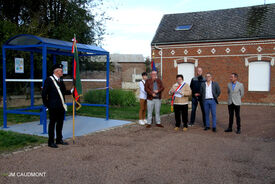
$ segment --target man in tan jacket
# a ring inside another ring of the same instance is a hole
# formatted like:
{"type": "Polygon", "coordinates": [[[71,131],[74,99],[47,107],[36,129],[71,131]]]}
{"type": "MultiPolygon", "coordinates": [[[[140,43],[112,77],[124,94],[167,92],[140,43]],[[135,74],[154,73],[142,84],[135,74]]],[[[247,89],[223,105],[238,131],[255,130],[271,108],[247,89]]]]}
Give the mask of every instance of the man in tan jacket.
{"type": "Polygon", "coordinates": [[[177,75],[176,77],[177,83],[175,83],[172,87],[169,92],[170,95],[172,95],[172,103],[175,114],[176,125],[175,130],[176,131],[178,131],[182,121],[183,123],[183,131],[187,131],[188,113],[188,106],[189,96],[191,96],[192,92],[189,85],[186,83],[184,81],[183,75],[177,75]]]}
{"type": "Polygon", "coordinates": [[[241,122],[240,113],[241,99],[244,95],[244,88],[243,84],[238,81],[238,74],[234,73],[232,73],[230,77],[231,82],[229,83],[228,84],[228,102],[229,120],[229,125],[225,132],[232,132],[233,121],[234,117],[234,112],[235,112],[237,127],[237,132],[235,133],[240,134],[241,132],[241,122]]]}

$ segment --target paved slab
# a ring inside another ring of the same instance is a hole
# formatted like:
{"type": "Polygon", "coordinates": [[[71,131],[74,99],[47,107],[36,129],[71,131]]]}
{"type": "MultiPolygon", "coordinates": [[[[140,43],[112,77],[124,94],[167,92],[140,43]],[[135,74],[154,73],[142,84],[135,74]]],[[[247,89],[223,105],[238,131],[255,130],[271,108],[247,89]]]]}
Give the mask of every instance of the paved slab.
{"type": "MultiPolygon", "coordinates": [[[[114,127],[132,123],[131,121],[119,120],[107,120],[103,118],[98,118],[83,116],[76,116],[75,121],[75,134],[76,136],[80,136],[94,132],[114,127]]],[[[47,134],[43,134],[43,125],[40,125],[38,120],[35,122],[24,123],[20,124],[10,125],[9,128],[5,128],[5,129],[1,128],[1,130],[11,131],[28,134],[33,135],[43,136],[47,137],[48,135],[47,134]]],[[[73,131],[73,120],[72,116],[67,116],[63,126],[63,137],[64,139],[72,137],[73,131]]]]}

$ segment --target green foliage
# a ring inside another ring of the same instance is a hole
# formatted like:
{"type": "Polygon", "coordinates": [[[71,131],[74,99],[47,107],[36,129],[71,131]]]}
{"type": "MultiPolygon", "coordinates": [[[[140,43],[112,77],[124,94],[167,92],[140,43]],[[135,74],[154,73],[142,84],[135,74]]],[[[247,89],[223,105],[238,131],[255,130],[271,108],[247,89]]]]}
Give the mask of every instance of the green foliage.
{"type": "Polygon", "coordinates": [[[8,151],[12,151],[23,147],[36,145],[47,142],[47,138],[31,135],[22,134],[9,131],[6,131],[0,130],[0,153],[8,151]]]}
{"type": "MultiPolygon", "coordinates": [[[[103,6],[103,0],[52,0],[48,1],[42,0],[19,0],[13,1],[6,0],[4,1],[0,1],[0,48],[2,51],[2,44],[10,38],[19,34],[30,34],[45,37],[68,41],[71,41],[75,33],[79,43],[101,45],[102,40],[105,33],[105,22],[110,19],[102,8],[103,6]]],[[[7,64],[6,68],[7,74],[7,78],[29,78],[30,65],[29,62],[30,54],[28,53],[8,50],[6,53],[6,58],[7,64]],[[20,57],[24,58],[24,66],[25,74],[14,74],[14,57],[20,57]]],[[[42,58],[41,54],[34,54],[34,72],[35,78],[41,78],[41,64],[42,58]]],[[[10,83],[11,92],[8,88],[8,92],[22,93],[17,89],[23,88],[25,84],[15,84],[17,87],[10,83]]],[[[52,65],[52,56],[47,56],[47,64],[48,74],[51,74],[50,70],[52,65]]],[[[57,61],[71,61],[71,57],[61,56],[57,56],[57,61]]],[[[81,57],[80,62],[82,65],[90,61],[85,57],[81,57]]],[[[2,86],[2,75],[0,75],[0,86],[2,86]]],[[[71,72],[72,67],[69,67],[69,72],[71,72]]],[[[0,88],[0,94],[2,94],[2,88],[0,88]]],[[[2,59],[2,52],[0,52],[0,56],[2,59]]],[[[2,65],[0,65],[0,69],[2,72],[2,65]]],[[[100,66],[99,68],[105,68],[100,66]]]]}
{"type": "Polygon", "coordinates": [[[133,106],[135,104],[136,100],[136,99],[135,95],[133,91],[126,91],[118,89],[113,89],[115,90],[110,90],[110,103],[111,105],[128,106],[133,106]]]}
{"type": "MultiPolygon", "coordinates": [[[[106,57],[104,57],[104,62],[100,62],[91,60],[87,60],[87,61],[81,63],[82,65],[80,66],[80,70],[83,71],[106,71],[106,57]]],[[[109,69],[112,73],[115,69],[115,67],[113,62],[109,62],[109,69]]]]}
{"type": "Polygon", "coordinates": [[[151,62],[150,57],[146,57],[145,64],[146,68],[146,72],[149,73],[151,72],[151,62]]]}
{"type": "MultiPolygon", "coordinates": [[[[110,96],[109,94],[110,100],[110,105],[123,106],[132,106],[135,104],[136,100],[136,99],[135,95],[133,91],[127,91],[119,89],[112,89],[114,90],[110,90],[110,96]]],[[[106,102],[106,90],[92,90],[84,94],[84,101],[92,104],[105,104],[106,102]]]]}
{"type": "Polygon", "coordinates": [[[80,43],[89,43],[87,44],[95,43],[100,44],[102,37],[105,33],[105,21],[110,19],[101,8],[103,4],[103,0],[83,0],[79,1],[73,0],[53,0],[49,1],[39,0],[34,1],[30,0],[19,0],[17,1],[0,1],[0,20],[8,22],[16,26],[17,30],[9,32],[10,34],[15,35],[19,33],[32,34],[64,40],[71,41],[74,33],[76,34],[80,43]]]}
{"type": "MultiPolygon", "coordinates": [[[[40,117],[36,115],[32,115],[16,114],[8,114],[7,117],[7,123],[10,124],[18,124],[26,122],[39,121],[39,119],[40,117]]],[[[1,106],[0,111],[0,126],[3,126],[3,109],[1,106]]],[[[40,112],[36,110],[35,110],[31,110],[28,112],[40,112]]],[[[11,110],[16,108],[8,108],[8,110],[11,110]]],[[[21,107],[24,108],[26,107],[21,107]]]]}
{"type": "MultiPolygon", "coordinates": [[[[133,120],[138,120],[139,118],[139,107],[140,109],[139,103],[136,102],[133,106],[110,106],[109,109],[109,115],[110,119],[133,120]]],[[[83,106],[76,112],[78,116],[79,115],[95,117],[104,118],[106,117],[106,108],[104,107],[97,107],[87,106],[83,106]]],[[[171,112],[171,108],[170,104],[162,104],[161,107],[160,113],[161,115],[166,114],[170,114],[171,112]]],[[[72,108],[73,107],[69,106],[67,114],[70,115],[72,115],[72,108]]]]}

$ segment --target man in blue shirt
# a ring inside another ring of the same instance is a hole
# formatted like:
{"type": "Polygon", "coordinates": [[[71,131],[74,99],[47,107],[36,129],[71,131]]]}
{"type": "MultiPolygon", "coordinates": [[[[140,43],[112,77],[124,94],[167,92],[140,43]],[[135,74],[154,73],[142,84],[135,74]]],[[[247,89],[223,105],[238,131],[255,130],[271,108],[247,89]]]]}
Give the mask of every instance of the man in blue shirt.
{"type": "Polygon", "coordinates": [[[216,104],[218,104],[218,98],[221,92],[218,83],[214,81],[212,81],[212,77],[211,73],[207,73],[206,76],[206,82],[201,85],[200,93],[203,101],[205,114],[206,124],[205,128],[204,130],[206,131],[211,128],[210,127],[209,113],[211,112],[212,118],[212,131],[214,132],[218,131],[216,129],[216,104]]]}

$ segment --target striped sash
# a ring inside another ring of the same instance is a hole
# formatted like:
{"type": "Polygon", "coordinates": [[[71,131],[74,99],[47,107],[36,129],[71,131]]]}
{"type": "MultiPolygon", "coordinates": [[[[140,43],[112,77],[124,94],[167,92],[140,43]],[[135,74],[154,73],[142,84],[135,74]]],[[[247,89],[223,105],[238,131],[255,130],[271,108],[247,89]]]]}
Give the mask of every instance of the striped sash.
{"type": "Polygon", "coordinates": [[[173,106],[175,98],[175,93],[181,90],[186,83],[184,81],[182,84],[178,86],[172,96],[171,105],[171,112],[173,112],[173,106]]]}
{"type": "Polygon", "coordinates": [[[67,111],[67,106],[64,101],[64,99],[59,86],[57,84],[55,80],[51,75],[50,77],[52,80],[57,90],[61,100],[63,106],[65,111],[67,111]]]}

